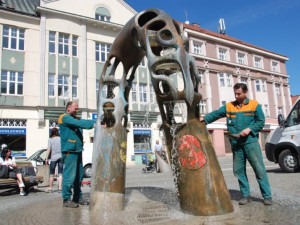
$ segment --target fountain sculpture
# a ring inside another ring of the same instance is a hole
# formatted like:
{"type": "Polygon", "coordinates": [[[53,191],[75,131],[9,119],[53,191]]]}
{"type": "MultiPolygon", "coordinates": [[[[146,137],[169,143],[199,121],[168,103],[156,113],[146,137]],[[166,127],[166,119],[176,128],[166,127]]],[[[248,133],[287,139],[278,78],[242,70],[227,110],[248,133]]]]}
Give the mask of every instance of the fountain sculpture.
{"type": "Polygon", "coordinates": [[[135,75],[136,70],[142,60],[146,56],[148,60],[148,66],[162,119],[162,126],[167,142],[168,152],[176,182],[181,210],[190,214],[203,216],[225,214],[233,211],[232,203],[215,152],[209,139],[205,124],[198,122],[199,112],[199,103],[202,97],[198,90],[199,79],[197,75],[197,70],[194,59],[188,53],[188,40],[182,36],[179,25],[166,13],[157,9],[149,9],[135,15],[124,27],[114,41],[100,78],[100,90],[106,89],[106,96],[101,90],[98,97],[98,117],[95,135],[92,183],[90,199],[90,210],[96,212],[108,210],[122,210],[124,206],[127,132],[128,112],[128,98],[135,75]],[[187,108],[187,123],[176,123],[173,113],[176,102],[185,103],[187,108]],[[174,82],[174,76],[181,76],[184,87],[183,91],[178,91],[174,82]],[[116,71],[120,64],[123,70],[123,76],[117,80],[116,71]],[[105,122],[105,128],[100,124],[105,122]]]}

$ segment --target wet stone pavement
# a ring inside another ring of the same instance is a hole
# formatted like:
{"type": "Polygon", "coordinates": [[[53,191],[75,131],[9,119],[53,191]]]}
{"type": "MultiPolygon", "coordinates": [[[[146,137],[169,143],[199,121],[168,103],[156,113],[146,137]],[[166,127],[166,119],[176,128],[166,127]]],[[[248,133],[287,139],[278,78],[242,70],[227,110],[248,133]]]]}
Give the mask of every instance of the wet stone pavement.
{"type": "MultiPolygon", "coordinates": [[[[45,193],[46,187],[38,187],[26,197],[21,197],[15,192],[0,192],[0,224],[6,225],[7,224],[33,225],[37,224],[50,225],[97,224],[120,224],[124,225],[147,224],[189,224],[193,225],[204,224],[224,225],[273,224],[283,225],[290,224],[300,224],[300,183],[298,179],[300,173],[292,174],[284,173],[278,167],[278,165],[265,161],[272,189],[275,204],[271,206],[263,206],[262,199],[259,189],[252,170],[248,164],[248,177],[250,182],[252,201],[248,204],[244,206],[239,206],[238,201],[241,197],[238,186],[237,179],[233,176],[232,169],[232,155],[218,158],[229,190],[234,207],[234,212],[224,215],[204,217],[198,217],[182,213],[180,210],[173,178],[171,173],[152,173],[142,174],[142,170],[143,166],[138,166],[128,167],[126,173],[126,183],[125,208],[122,212],[90,214],[88,206],[81,206],[75,209],[63,208],[62,203],[61,194],[56,192],[52,193],[45,193]]],[[[84,194],[84,198],[89,198],[90,186],[84,185],[82,189],[84,194]]]]}

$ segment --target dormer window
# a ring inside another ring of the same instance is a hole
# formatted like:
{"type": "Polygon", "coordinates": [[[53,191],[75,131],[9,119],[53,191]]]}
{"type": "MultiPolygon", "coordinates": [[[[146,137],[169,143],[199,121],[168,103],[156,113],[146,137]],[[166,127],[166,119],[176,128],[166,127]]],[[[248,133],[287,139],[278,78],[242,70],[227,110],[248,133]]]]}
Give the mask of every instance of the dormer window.
{"type": "Polygon", "coordinates": [[[103,7],[98,7],[96,10],[95,15],[95,19],[98,20],[103,21],[110,22],[111,16],[110,12],[105,8],[103,7]]]}

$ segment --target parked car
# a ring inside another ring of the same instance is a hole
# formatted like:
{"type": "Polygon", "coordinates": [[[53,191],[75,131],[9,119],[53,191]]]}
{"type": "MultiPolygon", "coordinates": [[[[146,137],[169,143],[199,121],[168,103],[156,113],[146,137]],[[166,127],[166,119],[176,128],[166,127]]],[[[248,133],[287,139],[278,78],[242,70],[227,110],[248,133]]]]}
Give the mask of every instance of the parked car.
{"type": "Polygon", "coordinates": [[[92,161],[93,147],[93,143],[85,143],[83,147],[84,148],[82,156],[84,171],[84,177],[88,177],[87,178],[91,177],[92,173],[92,161]]]}
{"type": "MultiPolygon", "coordinates": [[[[92,157],[93,147],[93,143],[88,143],[84,144],[84,149],[82,155],[83,164],[84,170],[84,177],[91,177],[92,171],[92,157]]],[[[46,154],[46,150],[48,149],[40,149],[29,157],[29,158],[26,159],[26,161],[30,161],[35,169],[36,167],[37,166],[43,165],[45,164],[46,154]]]]}
{"type": "Polygon", "coordinates": [[[279,127],[278,127],[269,134],[266,141],[265,149],[265,153],[268,160],[273,162],[278,163],[281,169],[287,172],[296,172],[300,170],[299,160],[300,154],[300,98],[298,98],[288,115],[286,120],[282,115],[279,115],[278,118],[279,127]]]}

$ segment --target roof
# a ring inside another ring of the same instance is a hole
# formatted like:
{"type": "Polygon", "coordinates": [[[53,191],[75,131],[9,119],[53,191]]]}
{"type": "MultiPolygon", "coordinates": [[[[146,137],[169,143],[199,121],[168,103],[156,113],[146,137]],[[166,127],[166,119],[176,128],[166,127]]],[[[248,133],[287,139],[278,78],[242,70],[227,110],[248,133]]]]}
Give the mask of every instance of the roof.
{"type": "Polygon", "coordinates": [[[39,0],[0,0],[0,10],[10,11],[12,12],[29,15],[34,16],[39,16],[36,12],[36,7],[39,6],[40,2],[39,0]]]}
{"type": "Polygon", "coordinates": [[[284,55],[279,54],[262,48],[246,42],[240,40],[229,36],[227,34],[223,34],[211,31],[200,27],[201,26],[192,25],[181,22],[178,23],[182,24],[183,28],[186,28],[192,30],[209,35],[219,38],[234,42],[240,44],[253,48],[260,50],[277,55],[283,57],[287,58],[288,61],[288,57],[284,55]]]}

